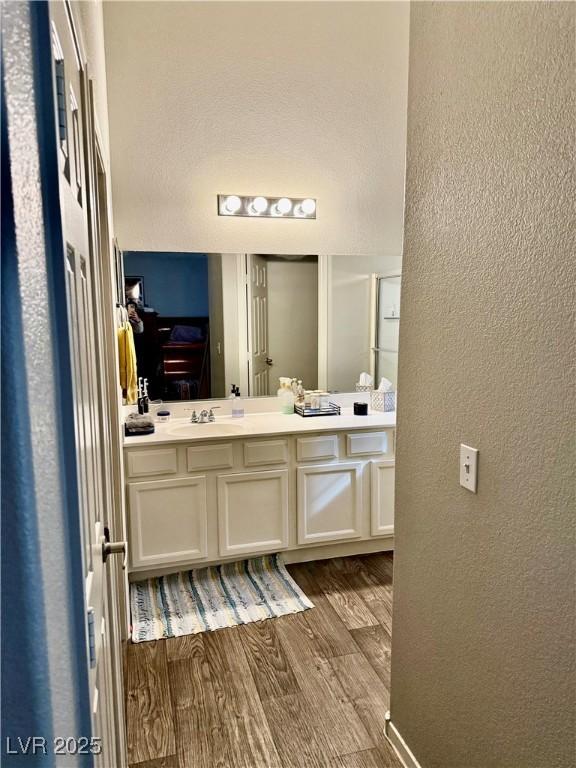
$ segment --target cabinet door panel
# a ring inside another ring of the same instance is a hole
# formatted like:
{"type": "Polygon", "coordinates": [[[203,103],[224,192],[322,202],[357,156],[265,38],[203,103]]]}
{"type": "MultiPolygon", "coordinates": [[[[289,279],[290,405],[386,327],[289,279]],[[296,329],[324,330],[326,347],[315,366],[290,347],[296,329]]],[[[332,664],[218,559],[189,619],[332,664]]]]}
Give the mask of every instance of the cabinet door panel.
{"type": "Polygon", "coordinates": [[[130,477],[134,477],[158,474],[175,474],[177,471],[177,453],[176,448],[163,448],[159,449],[142,451],[131,451],[127,453],[127,461],[128,473],[130,477]]]}
{"type": "Polygon", "coordinates": [[[338,439],[337,435],[323,435],[321,436],[297,438],[297,457],[298,461],[303,461],[324,460],[334,458],[338,458],[338,439]]]}
{"type": "Polygon", "coordinates": [[[284,439],[279,440],[252,441],[244,443],[244,462],[245,466],[254,466],[272,464],[286,464],[288,460],[288,441],[284,439]]]}
{"type": "Polygon", "coordinates": [[[391,441],[391,436],[385,431],[381,432],[351,433],[347,435],[347,452],[348,456],[358,456],[390,452],[389,442],[391,441]]]}
{"type": "Polygon", "coordinates": [[[200,471],[222,468],[233,468],[233,447],[231,443],[221,443],[219,444],[203,444],[195,446],[191,446],[187,448],[187,468],[189,472],[200,471]]]}
{"type": "Polygon", "coordinates": [[[207,554],[207,513],[206,476],[197,477],[136,483],[129,483],[130,543],[131,564],[134,568],[205,559],[207,554]]]}
{"type": "Polygon", "coordinates": [[[288,469],[275,471],[252,472],[218,476],[218,507],[219,547],[221,555],[245,554],[285,549],[288,545],[288,469]]]}
{"type": "Polygon", "coordinates": [[[361,482],[361,463],[341,463],[320,466],[300,467],[297,471],[298,497],[298,544],[304,544],[355,538],[361,536],[362,495],[361,482]]]}
{"type": "Polygon", "coordinates": [[[387,535],[392,535],[394,531],[394,498],[395,464],[394,460],[384,460],[371,462],[371,530],[372,536],[387,535]]]}

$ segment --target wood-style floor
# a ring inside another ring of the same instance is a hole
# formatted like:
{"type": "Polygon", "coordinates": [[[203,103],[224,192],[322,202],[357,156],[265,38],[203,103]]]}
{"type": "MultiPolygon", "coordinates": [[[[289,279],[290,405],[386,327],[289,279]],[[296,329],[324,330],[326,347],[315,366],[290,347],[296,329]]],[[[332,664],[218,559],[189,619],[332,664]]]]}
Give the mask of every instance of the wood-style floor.
{"type": "Polygon", "coordinates": [[[135,768],[398,768],[401,764],[383,735],[388,702],[392,589],[392,554],[386,553],[288,566],[291,574],[315,604],[315,608],[298,614],[198,635],[129,645],[127,667],[127,713],[129,762],[135,768]]]}

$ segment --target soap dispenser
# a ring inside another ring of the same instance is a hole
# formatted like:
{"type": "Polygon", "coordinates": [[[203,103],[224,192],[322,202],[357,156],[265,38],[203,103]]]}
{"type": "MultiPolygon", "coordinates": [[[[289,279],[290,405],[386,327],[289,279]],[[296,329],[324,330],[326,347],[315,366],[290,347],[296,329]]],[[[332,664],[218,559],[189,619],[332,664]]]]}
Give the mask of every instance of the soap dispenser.
{"type": "Polygon", "coordinates": [[[244,417],[244,408],[239,387],[235,386],[233,390],[234,392],[234,397],[232,403],[232,418],[239,418],[244,417]]]}

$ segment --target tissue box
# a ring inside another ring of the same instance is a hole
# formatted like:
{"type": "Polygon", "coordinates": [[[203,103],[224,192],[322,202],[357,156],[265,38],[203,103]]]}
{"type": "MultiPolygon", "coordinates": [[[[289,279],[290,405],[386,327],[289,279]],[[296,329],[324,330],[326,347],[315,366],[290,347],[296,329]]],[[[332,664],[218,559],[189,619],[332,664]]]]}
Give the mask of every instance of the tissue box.
{"type": "Polygon", "coordinates": [[[396,391],[382,392],[374,389],[371,393],[371,406],[372,410],[387,412],[394,411],[396,410],[396,391]]]}

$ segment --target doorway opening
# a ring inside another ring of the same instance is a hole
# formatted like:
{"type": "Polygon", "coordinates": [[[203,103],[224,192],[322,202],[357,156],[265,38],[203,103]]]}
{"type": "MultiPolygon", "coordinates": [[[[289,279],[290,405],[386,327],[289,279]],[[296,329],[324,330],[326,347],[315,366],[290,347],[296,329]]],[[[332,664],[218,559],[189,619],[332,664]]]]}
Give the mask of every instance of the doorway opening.
{"type": "Polygon", "coordinates": [[[246,279],[249,394],[254,396],[275,394],[280,376],[302,380],[305,389],[316,389],[318,385],[318,257],[314,255],[297,256],[283,255],[260,255],[248,254],[246,258],[246,279]]]}

